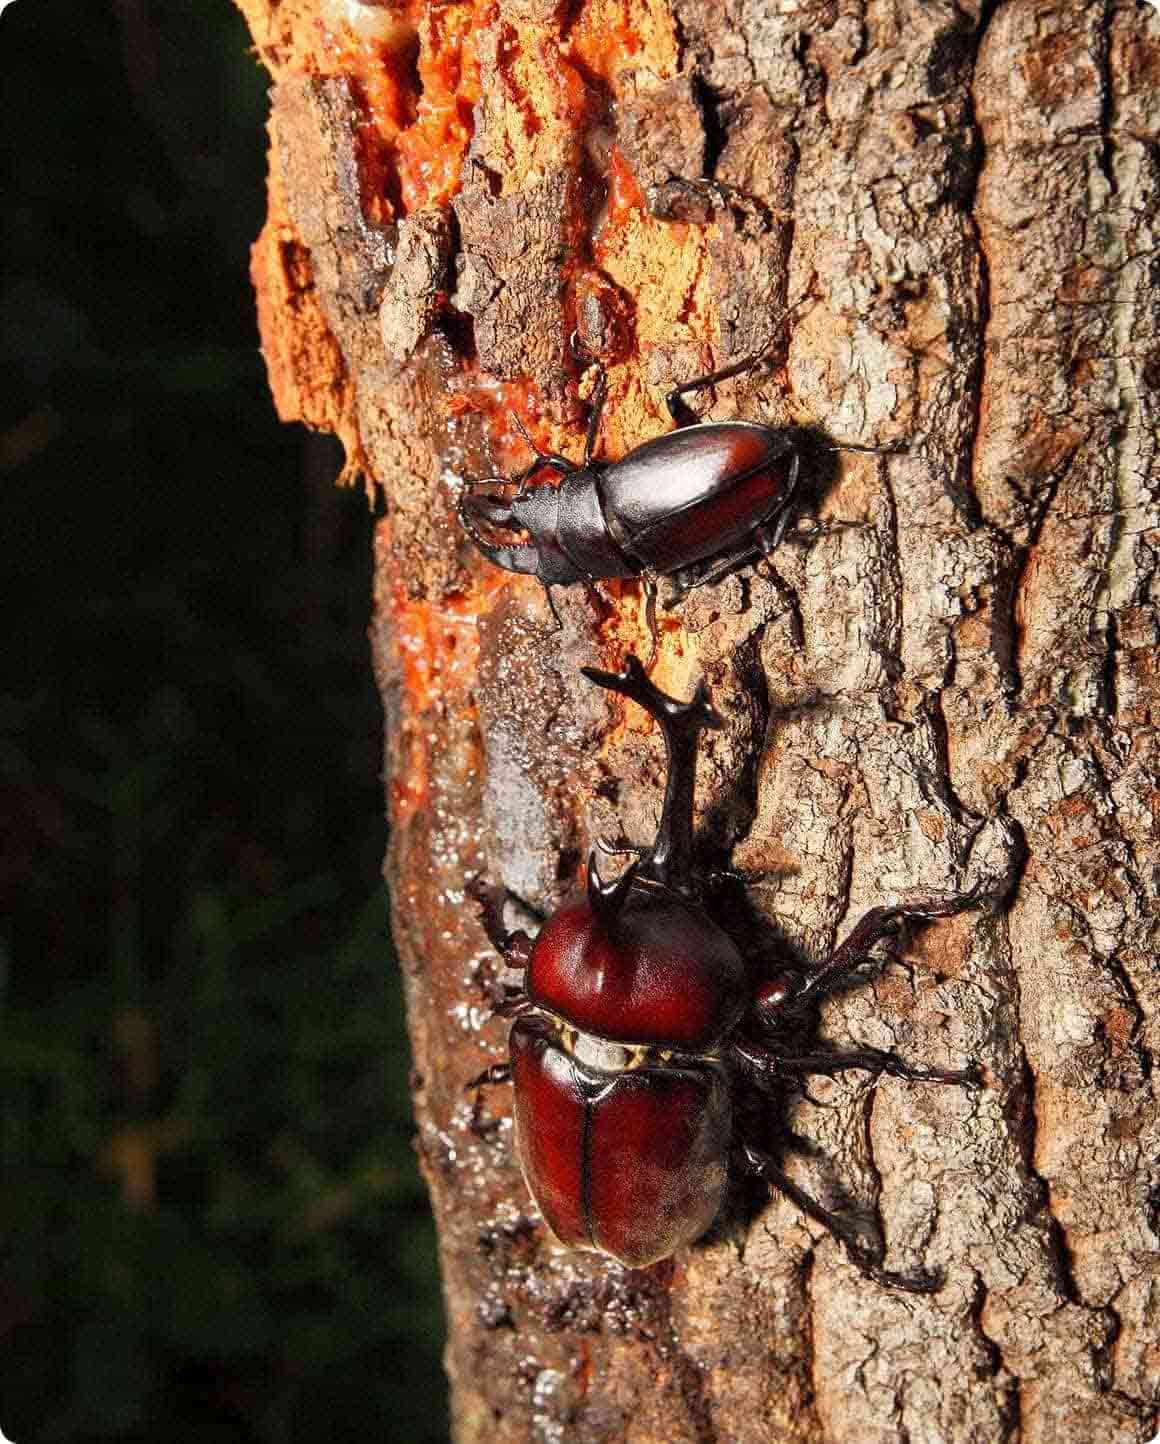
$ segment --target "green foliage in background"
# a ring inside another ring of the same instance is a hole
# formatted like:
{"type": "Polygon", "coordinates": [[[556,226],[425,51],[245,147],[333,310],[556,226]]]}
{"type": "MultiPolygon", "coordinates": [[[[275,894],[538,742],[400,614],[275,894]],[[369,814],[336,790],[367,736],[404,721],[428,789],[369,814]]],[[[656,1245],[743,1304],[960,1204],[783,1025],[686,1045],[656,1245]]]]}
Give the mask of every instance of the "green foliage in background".
{"type": "Polygon", "coordinates": [[[246,254],[263,218],[264,82],[229,0],[181,7],[155,0],[14,0],[0,19],[5,102],[0,515],[6,621],[0,703],[0,1430],[17,1444],[39,1441],[446,1439],[433,1233],[412,1149],[402,1002],[381,884],[380,716],[366,649],[370,523],[364,498],[332,487],[340,459],[330,443],[276,423],[257,350],[246,254]]]}

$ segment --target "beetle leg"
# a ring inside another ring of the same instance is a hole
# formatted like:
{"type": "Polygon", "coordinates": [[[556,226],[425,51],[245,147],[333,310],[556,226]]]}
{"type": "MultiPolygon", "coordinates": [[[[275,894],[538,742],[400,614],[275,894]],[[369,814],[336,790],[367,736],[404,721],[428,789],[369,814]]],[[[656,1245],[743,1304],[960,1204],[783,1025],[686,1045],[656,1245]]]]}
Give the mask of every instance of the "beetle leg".
{"type": "Polygon", "coordinates": [[[715,584],[746,565],[761,555],[760,548],[747,539],[731,552],[721,554],[713,565],[706,564],[704,571],[690,566],[686,575],[677,580],[673,590],[673,601],[679,602],[691,591],[704,586],[715,584]]]}
{"type": "Polygon", "coordinates": [[[793,501],[797,489],[800,476],[800,453],[795,450],[792,456],[786,482],[786,491],[771,534],[763,524],[755,530],[755,537],[764,555],[769,558],[781,543],[794,516],[793,501]],[[766,550],[767,538],[769,550],[766,550]]]}
{"type": "Polygon", "coordinates": [[[921,1271],[914,1274],[905,1274],[881,1268],[881,1250],[872,1251],[856,1238],[848,1224],[824,1207],[792,1181],[778,1166],[771,1157],[748,1145],[742,1145],[745,1157],[753,1171],[772,1187],[783,1193],[803,1213],[826,1229],[844,1249],[851,1260],[865,1275],[884,1286],[915,1293],[933,1293],[942,1286],[941,1275],[921,1271]]]}
{"type": "Polygon", "coordinates": [[[461,483],[466,490],[491,486],[521,486],[540,469],[545,468],[557,471],[565,474],[578,469],[575,464],[564,457],[554,453],[542,453],[524,430],[523,434],[533,452],[534,459],[524,468],[509,477],[497,477],[465,480],[461,483]]]}
{"type": "Polygon", "coordinates": [[[791,640],[796,648],[804,647],[804,625],[801,614],[799,597],[794,588],[784,579],[773,561],[773,554],[785,533],[783,522],[788,516],[788,510],[783,512],[772,532],[764,525],[757,527],[753,534],[765,562],[764,575],[777,592],[790,619],[791,640]]]}
{"type": "Polygon", "coordinates": [[[906,919],[923,920],[949,916],[984,906],[988,895],[982,881],[965,893],[951,893],[940,896],[926,895],[915,897],[898,906],[873,908],[864,915],[826,962],[803,975],[796,991],[787,1001],[787,1008],[795,1010],[811,1001],[868,960],[874,945],[897,934],[906,919]]]}
{"type": "Polygon", "coordinates": [[[512,1079],[510,1063],[503,1062],[490,1065],[464,1085],[465,1091],[469,1091],[489,1085],[497,1085],[510,1083],[512,1079]]]}
{"type": "Polygon", "coordinates": [[[478,878],[469,880],[466,888],[467,894],[479,905],[480,919],[489,940],[508,966],[518,971],[526,968],[534,942],[523,929],[509,932],[503,922],[503,905],[507,895],[504,889],[488,885],[478,878]]]}
{"type": "MultiPolygon", "coordinates": [[[[677,427],[696,423],[696,418],[681,400],[683,396],[751,370],[769,355],[777,343],[776,331],[774,337],[762,348],[739,361],[713,372],[686,382],[670,391],[666,398],[666,404],[677,427]]],[[[781,308],[774,314],[773,325],[778,328],[781,322],[794,316],[811,299],[808,291],[799,295],[798,299],[781,308]]],[[[706,183],[715,189],[718,195],[733,194],[732,188],[714,180],[706,183]]]]}
{"type": "Polygon", "coordinates": [[[575,469],[574,465],[561,456],[536,451],[534,459],[529,465],[508,479],[506,483],[521,486],[538,471],[546,468],[565,474],[575,469]]]}
{"type": "Polygon", "coordinates": [[[748,887],[764,882],[778,873],[762,870],[746,870],[729,867],[712,868],[705,876],[706,885],[718,887],[728,884],[739,884],[748,887]]]}
{"type": "Polygon", "coordinates": [[[651,649],[645,670],[651,670],[658,654],[660,637],[657,620],[658,586],[656,576],[646,571],[641,573],[641,580],[645,601],[645,618],[651,641],[651,649]]]}
{"type": "Polygon", "coordinates": [[[672,389],[666,396],[666,405],[677,428],[697,423],[697,418],[683,401],[683,397],[751,370],[765,358],[772,346],[767,347],[725,367],[690,380],[672,389]]]}
{"type": "Polygon", "coordinates": [[[900,442],[881,447],[873,447],[861,444],[847,443],[836,443],[821,449],[833,453],[840,452],[851,452],[875,455],[887,455],[902,454],[908,452],[910,448],[905,443],[900,442]]]}
{"type": "Polygon", "coordinates": [[[535,1003],[520,989],[509,988],[504,990],[504,996],[495,1004],[494,1011],[497,1015],[506,1019],[515,1019],[535,1009],[535,1003]]]}
{"type": "Polygon", "coordinates": [[[598,373],[597,383],[590,404],[590,414],[586,434],[582,466],[587,467],[591,464],[608,389],[607,372],[602,362],[596,358],[592,358],[590,364],[596,366],[598,373]]]}
{"type": "Polygon", "coordinates": [[[976,1066],[958,1070],[947,1070],[908,1064],[889,1052],[868,1046],[854,1050],[832,1051],[786,1056],[743,1038],[732,1045],[733,1052],[745,1070],[760,1080],[798,1075],[833,1076],[844,1071],[863,1070],[878,1075],[885,1074],[910,1081],[958,1085],[976,1084],[980,1079],[976,1066]]]}
{"type": "Polygon", "coordinates": [[[591,463],[598,434],[600,422],[607,395],[607,370],[601,358],[589,350],[581,343],[578,330],[573,330],[569,338],[570,347],[576,360],[586,366],[596,367],[597,380],[590,404],[590,412],[586,435],[582,466],[586,469],[591,463]]]}
{"type": "Polygon", "coordinates": [[[785,529],[784,539],[791,544],[809,547],[813,545],[821,538],[849,531],[868,529],[869,524],[855,521],[834,519],[824,522],[803,519],[804,524],[785,529]]]}

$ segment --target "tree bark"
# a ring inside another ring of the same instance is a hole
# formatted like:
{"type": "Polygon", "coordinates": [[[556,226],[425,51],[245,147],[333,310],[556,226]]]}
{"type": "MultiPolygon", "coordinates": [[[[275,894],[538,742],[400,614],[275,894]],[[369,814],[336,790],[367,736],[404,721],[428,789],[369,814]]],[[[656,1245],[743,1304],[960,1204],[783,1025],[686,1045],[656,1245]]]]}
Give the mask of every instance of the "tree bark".
{"type": "Polygon", "coordinates": [[[388,876],[407,981],[420,1152],[440,1230],[455,1438],[474,1441],[999,1441],[1151,1440],[1160,1403],[1160,1110],[1154,1061],[1160,1036],[1157,954],[1157,381],[1160,376],[1160,12],[1127,0],[602,0],[448,0],[389,12],[335,0],[240,0],[274,81],[269,220],[253,256],[264,348],[281,414],[336,431],[388,504],[378,528],[374,654],[387,712],[388,876]],[[870,982],[825,1004],[821,1032],[947,1067],[979,1059],[987,1085],[976,1093],[846,1075],[786,1104],[791,1173],[818,1196],[878,1221],[892,1267],[941,1268],[946,1285],[928,1298],[871,1285],[791,1204],[740,1183],[712,1234],[671,1261],[637,1273],[557,1248],[545,1234],[513,1161],[509,1098],[463,1088],[505,1045],[480,981],[495,964],[464,887],[478,873],[547,911],[569,890],[597,833],[650,837],[662,779],[659,738],[578,676],[648,647],[636,584],[557,592],[558,631],[535,583],[488,568],[461,535],[453,514],[461,480],[524,460],[506,409],[525,416],[546,448],[579,455],[585,415],[567,335],[577,322],[617,351],[600,452],[610,457],[665,429],[666,386],[764,347],[772,364],[715,392],[711,415],[809,424],[836,440],[907,448],[885,457],[846,456],[814,480],[821,531],[778,552],[782,588],[752,569],[696,594],[667,616],[653,678],[682,696],[704,675],[727,725],[705,745],[697,811],[707,839],[768,879],[750,893],[766,935],[797,959],[822,956],[868,906],[984,873],[1005,879],[1005,906],[932,924],[870,982]]]}

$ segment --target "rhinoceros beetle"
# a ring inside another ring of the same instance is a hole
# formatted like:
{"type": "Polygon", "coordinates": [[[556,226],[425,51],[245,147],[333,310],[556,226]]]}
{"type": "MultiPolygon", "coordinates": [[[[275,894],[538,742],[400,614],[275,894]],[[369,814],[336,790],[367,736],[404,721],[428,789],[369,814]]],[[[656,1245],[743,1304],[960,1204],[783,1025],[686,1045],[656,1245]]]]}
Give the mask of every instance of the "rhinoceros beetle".
{"type": "Polygon", "coordinates": [[[720,725],[703,682],[690,703],[682,703],[658,690],[632,655],[620,675],[584,667],[588,679],[639,704],[658,721],[666,743],[668,778],[656,840],[614,882],[604,883],[590,854],[586,889],[549,917],[535,937],[505,928],[505,891],[476,882],[470,888],[490,940],[506,963],[524,974],[522,987],[493,985],[493,1004],[512,1022],[508,1062],[491,1066],[468,1086],[512,1082],[517,1150],[527,1185],[553,1235],[566,1246],[604,1253],[633,1268],[665,1258],[709,1229],[724,1200],[731,1154],[834,1234],[865,1273],[894,1288],[924,1292],[939,1287],[936,1276],[892,1273],[838,1219],[785,1175],[771,1156],[735,1135],[733,1087],[742,1076],[765,1090],[805,1076],[861,1069],[916,1081],[968,1085],[976,1072],[913,1067],[882,1050],[800,1051],[809,1031],[808,1011],[825,990],[863,964],[876,943],[896,932],[903,920],[944,917],[982,904],[981,889],[871,909],[824,964],[755,981],[733,938],[707,912],[693,853],[694,778],[699,733],[720,725]]]}
{"type": "MultiPolygon", "coordinates": [[[[605,370],[596,358],[589,357],[599,371],[581,465],[538,449],[532,464],[514,476],[470,483],[458,506],[461,523],[485,558],[508,570],[535,576],[547,587],[601,579],[642,577],[648,590],[650,628],[654,631],[656,577],[670,577],[675,601],[696,587],[712,584],[759,556],[772,557],[792,519],[807,431],[739,421],[697,423],[682,397],[751,369],[763,358],[761,353],[671,390],[666,403],[677,429],[639,445],[614,464],[594,459],[593,453],[607,387],[605,370]],[[480,527],[524,534],[526,540],[500,542],[489,538],[480,527]],[[560,484],[528,483],[533,474],[544,468],[560,472],[560,484]],[[515,496],[498,494],[495,487],[518,485],[515,496]]],[[[877,449],[848,444],[827,449],[878,453],[877,449]]]]}

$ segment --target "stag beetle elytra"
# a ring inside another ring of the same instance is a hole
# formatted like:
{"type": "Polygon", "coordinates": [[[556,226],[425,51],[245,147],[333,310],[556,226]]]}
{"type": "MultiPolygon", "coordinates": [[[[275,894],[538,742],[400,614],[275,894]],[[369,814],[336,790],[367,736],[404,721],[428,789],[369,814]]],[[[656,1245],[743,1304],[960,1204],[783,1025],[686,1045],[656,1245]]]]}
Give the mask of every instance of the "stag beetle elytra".
{"type": "MultiPolygon", "coordinates": [[[[461,523],[483,555],[506,570],[536,576],[547,587],[608,578],[642,577],[648,589],[650,626],[654,633],[655,578],[671,577],[675,601],[694,588],[714,583],[759,556],[771,557],[783,539],[792,518],[807,431],[740,421],[697,423],[681,397],[751,370],[764,356],[760,354],[680,385],[668,394],[667,405],[677,429],[637,446],[617,462],[605,463],[592,457],[607,389],[605,368],[592,356],[599,373],[580,466],[557,454],[537,451],[533,463],[513,477],[473,482],[458,503],[461,523]],[[501,542],[485,536],[479,528],[525,533],[527,540],[501,542]],[[544,467],[561,473],[560,484],[528,483],[544,467]],[[485,489],[518,484],[519,491],[510,498],[485,489]]],[[[877,453],[879,449],[847,444],[827,449],[877,453]]]]}
{"type": "Polygon", "coordinates": [[[939,1287],[937,1276],[888,1272],[846,1225],[784,1175],[773,1158],[736,1135],[732,1089],[739,1075],[766,1089],[795,1078],[860,1069],[928,1083],[971,1084],[976,1071],[912,1067],[882,1050],[799,1051],[809,1032],[808,1011],[823,993],[866,961],[873,946],[896,931],[903,920],[945,917],[983,904],[982,888],[870,910],[824,964],[755,981],[738,947],[708,913],[693,856],[693,806],[696,757],[700,730],[720,726],[703,682],[690,703],[680,702],[657,689],[634,656],[619,674],[583,668],[588,679],[639,704],[658,721],[667,747],[667,779],[662,814],[654,842],[613,883],[603,883],[590,854],[586,892],[563,904],[533,937],[505,928],[503,889],[471,884],[489,938],[508,966],[524,971],[522,987],[494,988],[496,1009],[510,1019],[509,1062],[492,1066],[469,1084],[513,1082],[517,1150],[528,1187],[555,1237],[566,1246],[603,1253],[635,1268],[667,1257],[708,1230],[722,1206],[731,1153],[833,1234],[863,1271],[887,1286],[924,1293],[939,1287]]]}

